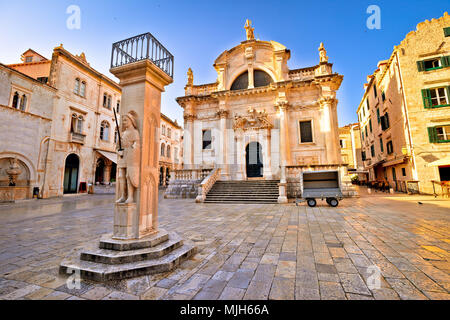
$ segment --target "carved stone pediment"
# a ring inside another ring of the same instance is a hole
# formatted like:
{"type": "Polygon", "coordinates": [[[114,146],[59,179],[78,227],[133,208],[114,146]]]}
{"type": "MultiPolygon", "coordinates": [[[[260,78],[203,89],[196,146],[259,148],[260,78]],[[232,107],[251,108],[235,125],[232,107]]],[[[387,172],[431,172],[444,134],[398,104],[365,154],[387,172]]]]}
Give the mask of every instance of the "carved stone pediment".
{"type": "Polygon", "coordinates": [[[268,118],[268,114],[264,110],[260,111],[256,111],[255,109],[250,108],[245,116],[240,116],[236,115],[234,121],[233,128],[234,130],[238,129],[247,130],[254,130],[267,129],[269,130],[273,128],[273,125],[269,122],[268,118]]]}

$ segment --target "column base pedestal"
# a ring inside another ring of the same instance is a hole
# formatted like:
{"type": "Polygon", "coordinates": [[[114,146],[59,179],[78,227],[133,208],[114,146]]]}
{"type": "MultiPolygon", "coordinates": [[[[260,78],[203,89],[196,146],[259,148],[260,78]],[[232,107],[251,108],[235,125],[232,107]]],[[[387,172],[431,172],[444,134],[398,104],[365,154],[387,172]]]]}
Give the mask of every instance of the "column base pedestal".
{"type": "Polygon", "coordinates": [[[84,248],[74,250],[60,263],[59,274],[71,274],[78,271],[82,279],[87,279],[102,282],[125,279],[145,275],[170,271],[174,269],[182,262],[186,260],[196,253],[197,249],[192,242],[183,240],[178,234],[161,229],[155,233],[141,239],[129,240],[119,240],[112,237],[112,235],[104,235],[99,242],[88,243],[84,248]]]}

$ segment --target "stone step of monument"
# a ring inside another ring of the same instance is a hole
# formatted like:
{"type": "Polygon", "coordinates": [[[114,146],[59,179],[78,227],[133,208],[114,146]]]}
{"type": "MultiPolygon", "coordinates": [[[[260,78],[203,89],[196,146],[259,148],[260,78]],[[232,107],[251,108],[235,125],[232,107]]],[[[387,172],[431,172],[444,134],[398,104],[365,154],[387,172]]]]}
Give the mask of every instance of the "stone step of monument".
{"type": "Polygon", "coordinates": [[[118,264],[129,263],[146,260],[159,258],[180,247],[183,245],[183,240],[175,233],[171,233],[168,240],[152,247],[141,249],[122,251],[110,250],[97,248],[87,249],[81,253],[80,259],[84,261],[88,261],[106,264],[118,264]]]}
{"type": "Polygon", "coordinates": [[[106,281],[118,280],[146,275],[170,271],[196,253],[196,248],[191,241],[185,241],[182,246],[159,258],[121,264],[105,264],[88,261],[84,261],[80,259],[80,250],[73,251],[71,255],[63,260],[61,263],[59,271],[60,274],[73,274],[77,269],[82,279],[105,282],[106,281]]]}
{"type": "Polygon", "coordinates": [[[112,234],[105,235],[100,239],[100,243],[99,248],[102,249],[121,251],[134,250],[152,247],[156,246],[163,242],[167,241],[169,239],[169,235],[167,231],[163,229],[159,229],[157,233],[137,240],[128,240],[112,239],[112,234]]]}

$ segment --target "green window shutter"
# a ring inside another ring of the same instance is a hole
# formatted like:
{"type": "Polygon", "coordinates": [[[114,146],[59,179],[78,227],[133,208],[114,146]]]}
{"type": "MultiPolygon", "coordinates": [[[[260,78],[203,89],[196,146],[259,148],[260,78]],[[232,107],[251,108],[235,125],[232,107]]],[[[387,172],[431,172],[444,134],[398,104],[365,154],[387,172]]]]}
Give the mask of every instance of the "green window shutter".
{"type": "Polygon", "coordinates": [[[446,37],[450,36],[450,27],[446,27],[445,29],[444,27],[444,33],[445,37],[446,37]]]}
{"type": "Polygon", "coordinates": [[[436,143],[437,141],[437,132],[435,127],[427,127],[428,131],[429,139],[430,143],[436,143]]]}
{"type": "Polygon", "coordinates": [[[450,86],[448,86],[446,87],[447,95],[447,104],[450,104],[450,86]]]}
{"type": "Polygon", "coordinates": [[[377,120],[379,124],[380,122],[380,112],[378,107],[377,109],[377,120]]]}
{"type": "Polygon", "coordinates": [[[445,56],[441,57],[441,66],[445,68],[445,67],[449,67],[450,65],[450,56],[445,56]]]}
{"type": "Polygon", "coordinates": [[[421,72],[425,70],[424,61],[417,61],[417,63],[418,71],[421,72]]]}
{"type": "Polygon", "coordinates": [[[383,154],[384,150],[383,141],[381,137],[380,140],[380,149],[383,154]]]}
{"type": "Polygon", "coordinates": [[[429,108],[432,107],[431,98],[430,89],[423,89],[422,92],[423,101],[424,105],[425,108],[429,108]]]}

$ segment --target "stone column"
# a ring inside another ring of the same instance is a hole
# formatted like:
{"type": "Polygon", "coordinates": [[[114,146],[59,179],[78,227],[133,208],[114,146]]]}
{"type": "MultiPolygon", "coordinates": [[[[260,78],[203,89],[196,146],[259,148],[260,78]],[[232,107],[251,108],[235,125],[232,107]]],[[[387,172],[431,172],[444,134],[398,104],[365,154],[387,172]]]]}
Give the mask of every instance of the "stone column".
{"type": "Polygon", "coordinates": [[[103,182],[104,184],[108,184],[110,183],[110,179],[111,173],[112,164],[108,164],[104,166],[103,182]]]}
{"type": "Polygon", "coordinates": [[[280,175],[279,192],[278,203],[286,203],[288,202],[286,190],[287,189],[286,170],[286,157],[287,153],[286,142],[286,129],[287,131],[286,118],[287,102],[283,101],[278,103],[279,112],[280,116],[280,139],[279,143],[280,167],[280,175]]]}
{"type": "Polygon", "coordinates": [[[184,145],[183,149],[184,149],[183,157],[184,159],[184,169],[193,169],[194,159],[194,152],[193,148],[194,140],[193,141],[194,135],[194,122],[195,116],[190,109],[185,111],[184,117],[185,121],[185,128],[183,141],[184,145]]]}
{"type": "Polygon", "coordinates": [[[271,151],[270,153],[271,147],[271,138],[270,129],[264,129],[262,133],[264,142],[264,160],[263,158],[264,164],[263,170],[264,172],[264,178],[268,180],[272,180],[271,155],[271,151]]]}
{"type": "MultiPolygon", "coordinates": [[[[157,232],[158,228],[158,186],[159,138],[161,95],[165,86],[173,82],[172,78],[148,60],[144,60],[112,68],[110,72],[120,79],[120,84],[122,88],[122,104],[120,109],[122,132],[122,143],[124,150],[123,161],[120,156],[118,162],[126,161],[127,201],[119,198],[115,206],[113,239],[139,239],[157,232]],[[131,141],[128,146],[126,141],[131,141]],[[132,162],[131,167],[128,161],[132,162]],[[133,197],[130,200],[130,193],[133,197]]],[[[122,162],[118,170],[123,172],[124,163],[122,162]]],[[[120,186],[117,191],[121,191],[120,186]]]]}
{"type": "Polygon", "coordinates": [[[220,120],[220,132],[219,130],[220,138],[218,149],[219,164],[218,164],[221,169],[221,176],[225,178],[229,176],[228,167],[228,161],[227,157],[228,149],[228,141],[226,124],[228,113],[224,108],[224,106],[222,106],[218,113],[220,120]]]}
{"type": "Polygon", "coordinates": [[[324,135],[326,151],[327,161],[326,159],[327,164],[340,164],[340,155],[339,140],[337,120],[337,115],[335,107],[336,103],[336,100],[330,97],[324,97],[319,100],[319,103],[322,109],[322,127],[321,129],[324,135]]]}

